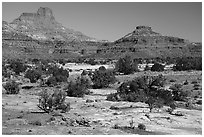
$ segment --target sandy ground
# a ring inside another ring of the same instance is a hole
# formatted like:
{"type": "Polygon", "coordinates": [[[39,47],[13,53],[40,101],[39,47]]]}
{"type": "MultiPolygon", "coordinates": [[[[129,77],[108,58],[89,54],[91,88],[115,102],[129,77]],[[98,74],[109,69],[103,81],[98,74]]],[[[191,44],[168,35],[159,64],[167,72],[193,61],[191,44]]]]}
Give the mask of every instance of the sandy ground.
{"type": "Polygon", "coordinates": [[[18,95],[2,95],[2,130],[3,134],[7,134],[28,135],[32,134],[35,135],[61,135],[65,134],[82,135],[122,135],[135,134],[158,135],[166,134],[175,135],[189,135],[202,134],[202,111],[198,110],[178,108],[174,111],[176,112],[180,111],[184,116],[179,116],[171,115],[166,112],[167,107],[163,107],[160,111],[155,111],[149,114],[149,109],[147,105],[143,103],[121,102],[117,102],[107,101],[105,97],[109,94],[117,91],[113,89],[91,89],[92,94],[86,95],[82,98],[66,97],[66,102],[71,102],[71,110],[66,113],[55,113],[50,114],[44,113],[37,108],[38,100],[38,93],[42,90],[38,87],[36,87],[28,90],[22,89],[18,95]],[[141,131],[136,128],[134,129],[124,128],[113,128],[117,126],[120,127],[129,127],[131,119],[134,121],[133,125],[137,127],[139,123],[145,124],[146,128],[146,131],[141,131]]]}

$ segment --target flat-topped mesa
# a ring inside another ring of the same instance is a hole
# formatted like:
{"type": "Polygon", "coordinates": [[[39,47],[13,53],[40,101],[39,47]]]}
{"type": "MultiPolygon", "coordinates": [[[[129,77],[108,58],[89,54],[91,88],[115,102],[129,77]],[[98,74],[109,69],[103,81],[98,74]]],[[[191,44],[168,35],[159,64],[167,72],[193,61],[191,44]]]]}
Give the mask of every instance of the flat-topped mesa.
{"type": "Polygon", "coordinates": [[[37,12],[38,13],[22,13],[18,19],[23,20],[34,20],[38,18],[45,19],[54,20],[55,19],[52,13],[52,10],[50,8],[44,7],[40,7],[37,12]]]}
{"type": "Polygon", "coordinates": [[[143,25],[135,27],[135,30],[133,31],[133,35],[138,35],[142,36],[143,35],[155,36],[159,36],[162,35],[158,33],[153,31],[151,27],[149,26],[144,26],[143,25]]]}
{"type": "Polygon", "coordinates": [[[148,26],[139,26],[135,27],[136,32],[138,30],[145,30],[152,31],[152,28],[148,26]]]}
{"type": "Polygon", "coordinates": [[[52,13],[52,10],[50,8],[46,7],[40,7],[37,12],[37,15],[43,17],[51,19],[54,19],[54,17],[52,13]]]}

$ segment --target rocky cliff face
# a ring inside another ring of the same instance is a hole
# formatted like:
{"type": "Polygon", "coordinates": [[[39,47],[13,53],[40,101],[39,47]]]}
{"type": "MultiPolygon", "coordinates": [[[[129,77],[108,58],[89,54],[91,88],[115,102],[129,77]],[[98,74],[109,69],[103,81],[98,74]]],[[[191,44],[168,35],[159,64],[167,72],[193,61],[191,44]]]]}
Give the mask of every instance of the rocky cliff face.
{"type": "Polygon", "coordinates": [[[74,42],[89,41],[96,41],[96,39],[89,37],[80,32],[76,31],[75,31],[72,29],[66,28],[56,21],[52,12],[52,10],[46,7],[42,7],[38,9],[37,13],[23,13],[16,19],[11,23],[10,24],[14,29],[23,33],[37,40],[51,40],[49,41],[59,40],[69,42],[76,41],[74,42]]]}
{"type": "Polygon", "coordinates": [[[154,58],[159,57],[163,58],[168,57],[172,57],[172,58],[188,56],[189,57],[201,57],[202,55],[202,44],[200,43],[193,43],[187,40],[181,38],[168,36],[164,36],[158,33],[153,31],[151,27],[147,26],[137,26],[134,31],[115,41],[116,42],[108,43],[104,44],[97,50],[98,56],[101,55],[101,57],[116,58],[127,55],[127,54],[132,56],[135,58],[154,58]]]}
{"type": "Polygon", "coordinates": [[[2,23],[2,41],[3,57],[7,57],[11,58],[12,57],[17,58],[15,57],[24,58],[49,58],[54,57],[52,58],[63,57],[61,58],[70,57],[76,57],[81,56],[80,51],[88,48],[91,53],[96,51],[96,46],[101,42],[93,38],[89,37],[78,31],[74,31],[73,29],[66,28],[56,21],[51,9],[44,7],[38,9],[37,13],[23,13],[16,19],[12,23],[8,23],[4,21],[2,23]]]}

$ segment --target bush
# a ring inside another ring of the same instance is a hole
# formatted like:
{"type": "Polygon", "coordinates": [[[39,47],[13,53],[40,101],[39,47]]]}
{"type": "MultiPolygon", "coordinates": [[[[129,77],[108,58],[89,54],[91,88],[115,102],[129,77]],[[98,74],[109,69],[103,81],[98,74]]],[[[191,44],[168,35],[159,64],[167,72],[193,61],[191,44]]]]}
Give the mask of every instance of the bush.
{"type": "Polygon", "coordinates": [[[20,85],[16,82],[14,81],[10,81],[8,82],[4,85],[5,91],[6,89],[6,94],[18,94],[20,89],[19,86],[20,85]]]}
{"type": "Polygon", "coordinates": [[[63,111],[61,112],[68,112],[70,109],[70,105],[69,103],[65,103],[66,93],[66,92],[58,90],[55,90],[55,92],[53,94],[49,93],[46,89],[44,90],[40,93],[40,95],[38,107],[46,112],[49,112],[47,113],[54,111],[52,110],[57,110],[59,109],[63,111]]]}
{"type": "Polygon", "coordinates": [[[68,77],[69,77],[69,72],[61,67],[61,68],[56,67],[58,66],[50,66],[48,69],[47,74],[52,74],[53,76],[54,77],[55,77],[57,82],[66,82],[68,77]]]}
{"type": "Polygon", "coordinates": [[[102,88],[110,86],[108,85],[114,83],[116,80],[115,76],[113,71],[107,70],[104,68],[106,67],[102,68],[104,67],[100,67],[99,70],[95,71],[92,77],[93,85],[94,88],[102,88]]]}
{"type": "Polygon", "coordinates": [[[162,64],[156,63],[151,67],[151,71],[160,71],[158,72],[163,71],[164,71],[164,66],[162,64]]]}
{"type": "Polygon", "coordinates": [[[28,70],[25,75],[25,79],[26,78],[30,79],[30,82],[33,83],[37,82],[37,80],[41,78],[41,73],[39,71],[35,70],[28,70]]]}
{"type": "Polygon", "coordinates": [[[46,82],[45,84],[47,84],[49,86],[53,86],[57,85],[57,81],[55,77],[51,76],[53,77],[49,77],[46,82]]]}
{"type": "Polygon", "coordinates": [[[125,56],[124,58],[120,58],[117,62],[115,67],[115,71],[117,72],[124,73],[126,75],[130,74],[134,72],[138,71],[138,64],[132,60],[130,56],[125,56]]]}
{"type": "Polygon", "coordinates": [[[185,91],[183,91],[182,86],[181,84],[175,84],[169,88],[172,90],[173,98],[175,101],[186,101],[187,97],[188,97],[188,93],[185,91]]]}
{"type": "Polygon", "coordinates": [[[150,108],[150,112],[155,107],[159,108],[163,106],[165,103],[165,105],[169,105],[173,103],[173,97],[170,91],[166,90],[165,90],[162,88],[164,85],[166,79],[161,75],[157,75],[159,76],[146,76],[138,77],[134,79],[131,81],[125,82],[118,88],[117,93],[111,94],[107,96],[107,100],[112,101],[110,100],[117,101],[121,101],[140,102],[144,102],[148,104],[150,108]]]}
{"type": "Polygon", "coordinates": [[[138,123],[138,129],[142,130],[146,130],[146,126],[145,125],[140,123],[139,125],[138,123]]]}
{"type": "Polygon", "coordinates": [[[25,71],[27,68],[27,66],[23,64],[20,60],[12,60],[10,64],[10,68],[18,75],[21,73],[19,72],[25,72],[25,71]]]}
{"type": "Polygon", "coordinates": [[[78,78],[74,81],[71,81],[69,82],[67,87],[64,88],[64,89],[66,92],[68,96],[75,97],[82,97],[86,94],[88,93],[88,89],[86,81],[85,81],[80,77],[76,77],[78,78]]]}

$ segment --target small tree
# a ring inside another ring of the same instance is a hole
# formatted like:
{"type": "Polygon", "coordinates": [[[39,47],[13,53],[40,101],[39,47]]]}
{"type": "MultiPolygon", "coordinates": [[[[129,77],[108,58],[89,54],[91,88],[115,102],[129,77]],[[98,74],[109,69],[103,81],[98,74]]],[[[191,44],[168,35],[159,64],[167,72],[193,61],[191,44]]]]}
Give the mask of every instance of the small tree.
{"type": "Polygon", "coordinates": [[[138,77],[134,79],[131,81],[125,82],[118,88],[117,93],[111,94],[107,96],[107,100],[119,101],[121,100],[125,101],[138,102],[144,102],[148,104],[150,108],[150,112],[151,112],[153,108],[160,108],[164,105],[170,105],[174,102],[173,97],[170,91],[168,90],[163,89],[164,83],[165,85],[166,78],[161,75],[157,75],[159,76],[146,76],[138,77]]]}
{"type": "Polygon", "coordinates": [[[130,74],[136,71],[138,71],[138,64],[132,60],[130,56],[125,56],[124,58],[120,58],[116,64],[115,71],[122,73],[124,73],[126,75],[130,74]]]}
{"type": "Polygon", "coordinates": [[[114,71],[106,70],[106,68],[102,66],[102,67],[99,68],[99,70],[95,71],[92,78],[93,83],[93,87],[96,88],[102,88],[110,86],[108,85],[115,82],[116,80],[115,76],[113,72],[114,71]]]}
{"type": "Polygon", "coordinates": [[[35,70],[28,70],[25,75],[25,79],[26,78],[30,79],[30,82],[33,83],[37,82],[37,80],[41,78],[41,73],[39,71],[35,70]]]}

